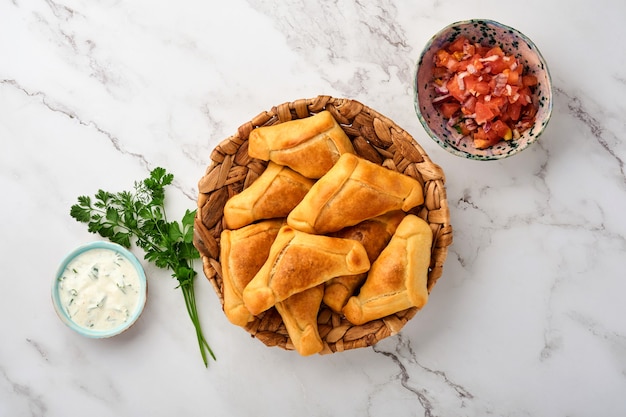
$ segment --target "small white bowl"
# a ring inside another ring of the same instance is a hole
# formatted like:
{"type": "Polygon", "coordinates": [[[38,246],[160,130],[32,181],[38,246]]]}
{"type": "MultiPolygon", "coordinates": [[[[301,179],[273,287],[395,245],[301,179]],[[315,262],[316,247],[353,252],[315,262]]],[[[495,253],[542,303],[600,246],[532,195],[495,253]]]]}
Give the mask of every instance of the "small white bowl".
{"type": "Polygon", "coordinates": [[[141,314],[145,305],[147,296],[147,282],[144,270],[136,257],[121,245],[106,241],[96,241],[79,247],[65,257],[57,270],[52,286],[52,299],[55,310],[60,319],[71,329],[84,336],[91,338],[108,338],[122,333],[134,324],[141,314]],[[103,260],[96,266],[88,266],[87,262],[80,263],[83,259],[100,255],[103,260]],[[88,273],[86,268],[91,268],[88,273]],[[122,275],[123,270],[127,275],[122,275]],[[88,312],[88,318],[84,316],[88,312]]]}

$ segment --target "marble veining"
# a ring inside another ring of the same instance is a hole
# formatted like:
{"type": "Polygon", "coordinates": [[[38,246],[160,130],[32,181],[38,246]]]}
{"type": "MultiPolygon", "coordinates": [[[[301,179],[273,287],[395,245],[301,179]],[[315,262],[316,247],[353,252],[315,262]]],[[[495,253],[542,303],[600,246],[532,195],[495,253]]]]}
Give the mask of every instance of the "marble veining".
{"type": "Polygon", "coordinates": [[[0,80],[0,84],[5,84],[13,87],[30,97],[34,97],[39,98],[42,104],[50,111],[59,113],[69,118],[74,120],[81,125],[94,129],[100,134],[107,138],[118,153],[129,155],[140,161],[142,165],[148,169],[150,169],[148,162],[141,154],[127,151],[123,147],[119,139],[110,132],[105,130],[92,121],[82,120],[78,114],[72,110],[67,109],[62,105],[50,100],[44,92],[38,91],[30,91],[23,87],[15,80],[3,79],[5,80],[0,80]]]}
{"type": "Polygon", "coordinates": [[[608,131],[603,125],[602,121],[598,119],[586,109],[585,105],[579,97],[567,93],[557,87],[556,92],[564,98],[567,103],[568,110],[573,117],[584,124],[601,147],[607,152],[617,165],[625,186],[626,184],[626,176],[624,170],[624,162],[623,157],[619,155],[617,148],[622,144],[622,140],[615,135],[613,131],[608,131]]]}
{"type": "Polygon", "coordinates": [[[419,403],[423,408],[425,416],[431,416],[445,414],[464,407],[475,398],[466,388],[450,380],[444,371],[431,369],[419,363],[410,341],[400,335],[397,342],[392,351],[386,351],[377,346],[373,348],[374,352],[381,354],[388,358],[398,367],[399,371],[397,378],[405,389],[416,396],[419,403]],[[433,392],[437,392],[437,397],[433,397],[433,392]]]}
{"type": "Polygon", "coordinates": [[[590,7],[573,2],[565,15],[561,5],[532,0],[519,9],[493,1],[475,3],[470,11],[463,2],[357,1],[235,0],[226,4],[185,0],[176,3],[60,0],[13,0],[0,3],[0,181],[3,196],[0,250],[3,259],[0,302],[0,417],[89,415],[94,416],[246,415],[441,416],[622,416],[626,414],[626,307],[623,301],[626,240],[625,110],[626,60],[607,39],[624,39],[626,6],[616,0],[601,0],[590,7]],[[167,198],[174,215],[195,206],[198,181],[207,167],[211,150],[247,120],[279,103],[322,94],[357,99],[386,115],[411,133],[444,170],[454,236],[443,274],[426,306],[401,332],[371,348],[311,358],[264,346],[227,322],[211,287],[201,275],[195,284],[203,328],[219,360],[203,368],[180,295],[168,273],[146,264],[150,294],[142,317],[129,332],[109,340],[88,340],[72,333],[56,318],[50,299],[51,279],[63,256],[78,245],[97,238],[68,216],[76,197],[102,189],[123,190],[158,165],[176,174],[167,198]],[[490,18],[519,29],[535,42],[550,65],[555,97],[552,119],[537,144],[504,161],[476,162],[450,155],[429,139],[414,113],[412,83],[416,60],[430,36],[450,22],[478,17],[490,18]],[[586,54],[584,58],[563,48],[570,41],[586,54]]]}

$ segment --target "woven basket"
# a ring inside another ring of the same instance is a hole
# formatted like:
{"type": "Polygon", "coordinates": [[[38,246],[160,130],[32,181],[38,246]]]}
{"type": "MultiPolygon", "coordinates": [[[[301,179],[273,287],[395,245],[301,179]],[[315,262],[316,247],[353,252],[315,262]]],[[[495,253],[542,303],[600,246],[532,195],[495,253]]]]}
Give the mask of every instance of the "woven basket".
{"type": "MultiPolygon", "coordinates": [[[[417,179],[423,186],[425,197],[423,205],[415,208],[411,212],[426,220],[431,226],[434,238],[428,280],[429,293],[441,275],[448,248],[452,241],[452,230],[444,185],[445,179],[442,169],[431,161],[424,151],[409,134],[386,117],[357,101],[326,96],[320,96],[311,99],[301,99],[276,106],[240,126],[236,134],[226,139],[215,148],[211,155],[212,162],[199,182],[198,210],[195,222],[194,243],[201,255],[204,273],[212,285],[223,306],[222,272],[219,258],[220,250],[220,234],[224,228],[223,209],[227,199],[248,187],[265,170],[267,163],[250,157],[247,152],[249,134],[256,127],[272,125],[296,119],[305,118],[327,109],[340,124],[352,141],[357,154],[364,158],[417,179]]],[[[385,338],[398,332],[418,312],[415,307],[357,327],[322,304],[318,317],[319,333],[325,345],[322,354],[370,346],[385,338]]],[[[252,335],[268,346],[276,346],[290,350],[294,349],[280,315],[272,308],[251,321],[245,329],[252,335]]]]}

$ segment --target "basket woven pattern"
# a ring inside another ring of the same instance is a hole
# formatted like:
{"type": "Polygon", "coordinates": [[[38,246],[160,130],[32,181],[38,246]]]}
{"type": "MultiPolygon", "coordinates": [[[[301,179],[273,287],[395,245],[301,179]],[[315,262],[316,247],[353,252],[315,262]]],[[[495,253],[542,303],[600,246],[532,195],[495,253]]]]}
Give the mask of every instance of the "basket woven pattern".
{"type": "MultiPolygon", "coordinates": [[[[432,161],[410,135],[385,116],[355,100],[320,96],[311,99],[302,99],[281,104],[261,113],[239,127],[237,133],[221,142],[211,153],[211,163],[198,184],[198,208],[195,224],[194,244],[199,251],[203,262],[203,270],[223,305],[222,272],[219,258],[220,250],[220,234],[224,228],[223,209],[227,200],[249,186],[265,170],[267,162],[249,157],[248,152],[248,135],[255,128],[307,117],[327,109],[335,118],[352,141],[357,154],[366,159],[417,179],[423,186],[425,196],[423,205],[410,211],[426,220],[430,225],[434,236],[428,280],[429,293],[441,275],[448,248],[452,241],[452,230],[444,185],[445,177],[441,168],[432,161]]],[[[385,338],[398,332],[418,311],[415,307],[357,327],[322,304],[318,317],[319,333],[325,345],[322,354],[370,346],[385,338]]],[[[277,346],[290,351],[293,347],[279,313],[272,307],[246,326],[248,332],[268,346],[277,346]]]]}

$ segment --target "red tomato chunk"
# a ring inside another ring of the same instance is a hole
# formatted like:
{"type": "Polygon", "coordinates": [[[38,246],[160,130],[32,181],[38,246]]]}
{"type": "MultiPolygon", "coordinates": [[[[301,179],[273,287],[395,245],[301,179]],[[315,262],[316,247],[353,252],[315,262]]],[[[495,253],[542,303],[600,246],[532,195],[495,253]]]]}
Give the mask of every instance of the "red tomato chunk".
{"type": "Polygon", "coordinates": [[[484,149],[494,145],[503,140],[511,140],[519,137],[522,132],[532,126],[538,109],[532,99],[532,90],[538,83],[537,77],[526,73],[523,65],[512,55],[506,55],[500,47],[487,47],[471,43],[466,37],[460,36],[447,47],[439,50],[435,56],[433,73],[435,89],[439,94],[435,99],[434,105],[448,121],[448,124],[456,135],[471,136],[477,149],[484,149]]]}

